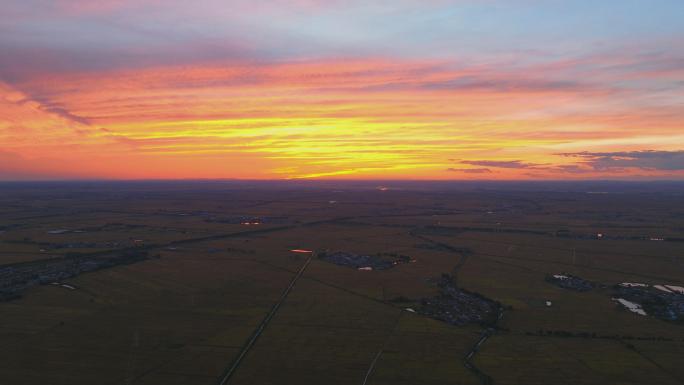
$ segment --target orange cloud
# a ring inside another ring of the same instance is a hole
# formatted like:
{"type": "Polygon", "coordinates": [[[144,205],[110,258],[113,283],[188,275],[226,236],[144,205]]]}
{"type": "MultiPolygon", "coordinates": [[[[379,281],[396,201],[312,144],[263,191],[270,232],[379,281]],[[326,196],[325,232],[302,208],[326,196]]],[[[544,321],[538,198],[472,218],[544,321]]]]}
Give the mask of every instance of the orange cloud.
{"type": "MultiPolygon", "coordinates": [[[[535,171],[534,177],[580,176],[573,167],[579,160],[556,155],[563,151],[612,150],[614,142],[627,149],[676,149],[683,146],[680,113],[662,106],[637,108],[615,102],[633,97],[612,87],[554,78],[551,70],[507,72],[489,67],[460,66],[444,62],[357,59],[271,63],[213,63],[131,70],[36,76],[13,87],[1,85],[0,146],[30,163],[40,175],[118,178],[394,178],[450,179],[460,175],[467,178],[510,179],[531,177],[526,167],[496,167],[511,162],[551,165],[535,171]],[[654,127],[647,148],[639,148],[646,125],[654,127]],[[453,168],[449,158],[460,158],[461,164],[480,168],[453,168]]],[[[584,176],[608,175],[612,170],[593,170],[584,176]]],[[[660,170],[654,176],[679,175],[677,169],[667,174],[660,170]]]]}

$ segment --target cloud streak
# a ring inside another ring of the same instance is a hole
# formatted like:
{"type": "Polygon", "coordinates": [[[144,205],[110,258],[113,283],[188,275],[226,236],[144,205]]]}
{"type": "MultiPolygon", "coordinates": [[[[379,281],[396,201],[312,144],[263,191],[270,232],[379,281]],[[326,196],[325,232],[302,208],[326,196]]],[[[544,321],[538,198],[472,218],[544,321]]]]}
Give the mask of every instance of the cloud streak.
{"type": "Polygon", "coordinates": [[[448,168],[447,171],[468,174],[491,174],[492,172],[490,169],[486,168],[472,168],[468,169],[452,168],[448,168]]]}
{"type": "Polygon", "coordinates": [[[492,160],[463,160],[458,163],[469,165],[479,166],[483,166],[495,168],[516,169],[532,169],[537,168],[540,164],[529,163],[519,160],[504,161],[492,160]]]}
{"type": "Polygon", "coordinates": [[[618,169],[618,170],[633,168],[644,170],[679,171],[684,170],[684,150],[674,151],[667,151],[645,150],[643,151],[594,152],[562,153],[561,156],[580,159],[582,164],[588,166],[597,171],[608,171],[618,169]]]}
{"type": "Polygon", "coordinates": [[[265,178],[321,177],[442,179],[463,178],[518,179],[522,178],[681,177],[682,123],[684,119],[682,83],[684,51],[678,42],[684,35],[684,28],[675,16],[684,3],[666,7],[639,0],[626,5],[615,0],[591,4],[585,2],[477,1],[331,1],[311,0],[254,2],[243,0],[158,1],[11,0],[3,2],[0,34],[0,149],[17,156],[11,163],[19,171],[21,164],[30,165],[30,174],[121,178],[228,177],[265,178]],[[656,29],[649,18],[642,18],[644,8],[659,21],[656,29]],[[587,26],[588,14],[602,21],[587,26]]]}

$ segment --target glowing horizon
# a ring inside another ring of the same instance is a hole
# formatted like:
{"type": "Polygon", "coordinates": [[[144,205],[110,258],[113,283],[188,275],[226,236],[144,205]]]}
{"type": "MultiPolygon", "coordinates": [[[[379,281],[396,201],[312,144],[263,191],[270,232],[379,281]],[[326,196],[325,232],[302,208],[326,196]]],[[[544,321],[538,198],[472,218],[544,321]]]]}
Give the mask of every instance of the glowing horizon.
{"type": "Polygon", "coordinates": [[[463,179],[515,180],[534,179],[684,179],[684,51],[683,3],[674,1],[537,2],[531,1],[331,1],[309,0],[260,2],[203,0],[199,2],[110,0],[94,3],[80,0],[48,2],[11,0],[1,5],[0,64],[0,180],[67,179],[421,179],[440,180],[463,179]]]}

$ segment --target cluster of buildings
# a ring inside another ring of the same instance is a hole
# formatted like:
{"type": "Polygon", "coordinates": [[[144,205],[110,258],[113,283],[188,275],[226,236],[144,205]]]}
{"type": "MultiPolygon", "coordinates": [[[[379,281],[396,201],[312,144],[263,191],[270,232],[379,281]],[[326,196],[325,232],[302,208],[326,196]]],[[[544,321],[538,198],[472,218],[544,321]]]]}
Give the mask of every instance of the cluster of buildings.
{"type": "Polygon", "coordinates": [[[642,315],[650,315],[668,321],[684,321],[684,287],[672,285],[651,285],[639,283],[622,283],[615,286],[614,299],[624,307],[633,312],[642,315]]]}
{"type": "Polygon", "coordinates": [[[338,251],[336,252],[320,252],[317,254],[319,259],[338,265],[352,268],[363,271],[382,270],[387,270],[399,264],[406,263],[413,261],[410,257],[403,255],[383,253],[385,254],[368,255],[357,254],[346,252],[338,251]]]}
{"type": "MultiPolygon", "coordinates": [[[[613,286],[612,300],[623,308],[633,313],[643,316],[652,316],[663,320],[680,322],[684,321],[684,287],[670,284],[656,284],[652,285],[643,283],[624,282],[613,286]]],[[[546,280],[559,287],[582,292],[588,291],[596,287],[606,289],[610,287],[603,284],[597,284],[569,274],[548,275],[546,280]]]]}
{"type": "Polygon", "coordinates": [[[438,286],[440,290],[440,294],[434,297],[422,299],[417,313],[452,324],[459,326],[472,323],[487,325],[491,325],[495,324],[501,309],[501,305],[497,302],[487,298],[479,294],[471,292],[458,288],[452,276],[444,274],[438,282],[438,286]]]}
{"type": "Polygon", "coordinates": [[[98,270],[119,265],[135,263],[149,258],[147,252],[141,251],[131,251],[108,256],[88,256],[69,258],[64,258],[2,266],[0,270],[0,301],[4,301],[18,298],[24,290],[32,286],[55,283],[78,275],[86,272],[98,270]]]}
{"type": "Polygon", "coordinates": [[[547,283],[548,282],[562,288],[572,290],[583,292],[591,290],[595,287],[594,283],[583,279],[579,277],[568,274],[557,274],[553,275],[546,276],[547,283]]]}
{"type": "Polygon", "coordinates": [[[280,224],[284,223],[289,219],[286,217],[278,217],[256,216],[235,216],[231,217],[211,217],[205,221],[213,223],[234,224],[249,225],[272,224],[280,224]]]}
{"type": "Polygon", "coordinates": [[[659,235],[645,236],[647,235],[622,235],[614,234],[610,235],[602,232],[594,233],[577,233],[562,229],[555,232],[556,237],[579,239],[611,240],[637,240],[660,241],[678,241],[681,239],[675,238],[669,238],[659,235]]]}
{"type": "Polygon", "coordinates": [[[128,246],[136,243],[132,240],[129,242],[109,241],[105,242],[75,242],[53,243],[55,242],[47,243],[38,243],[42,246],[46,249],[101,249],[118,248],[124,246],[128,246]]]}

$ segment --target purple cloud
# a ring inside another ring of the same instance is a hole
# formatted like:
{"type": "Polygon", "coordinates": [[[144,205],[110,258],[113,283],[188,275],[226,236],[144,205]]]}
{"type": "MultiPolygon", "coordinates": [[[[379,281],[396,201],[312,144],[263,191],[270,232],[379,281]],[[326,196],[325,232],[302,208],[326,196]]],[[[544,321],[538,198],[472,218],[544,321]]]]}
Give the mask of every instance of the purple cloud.
{"type": "Polygon", "coordinates": [[[647,170],[679,171],[684,169],[684,150],[670,151],[645,150],[643,151],[600,152],[591,152],[565,153],[557,154],[566,157],[577,158],[581,159],[581,163],[590,167],[595,170],[603,171],[630,168],[635,168],[647,170]]]}
{"type": "Polygon", "coordinates": [[[485,160],[477,160],[473,161],[463,160],[458,163],[469,165],[498,168],[519,169],[533,169],[540,165],[539,164],[531,163],[527,163],[520,160],[505,161],[485,160]]]}
{"type": "Polygon", "coordinates": [[[471,174],[488,174],[493,172],[489,169],[487,168],[483,168],[463,169],[453,168],[449,168],[445,171],[452,172],[459,172],[471,174]]]}

